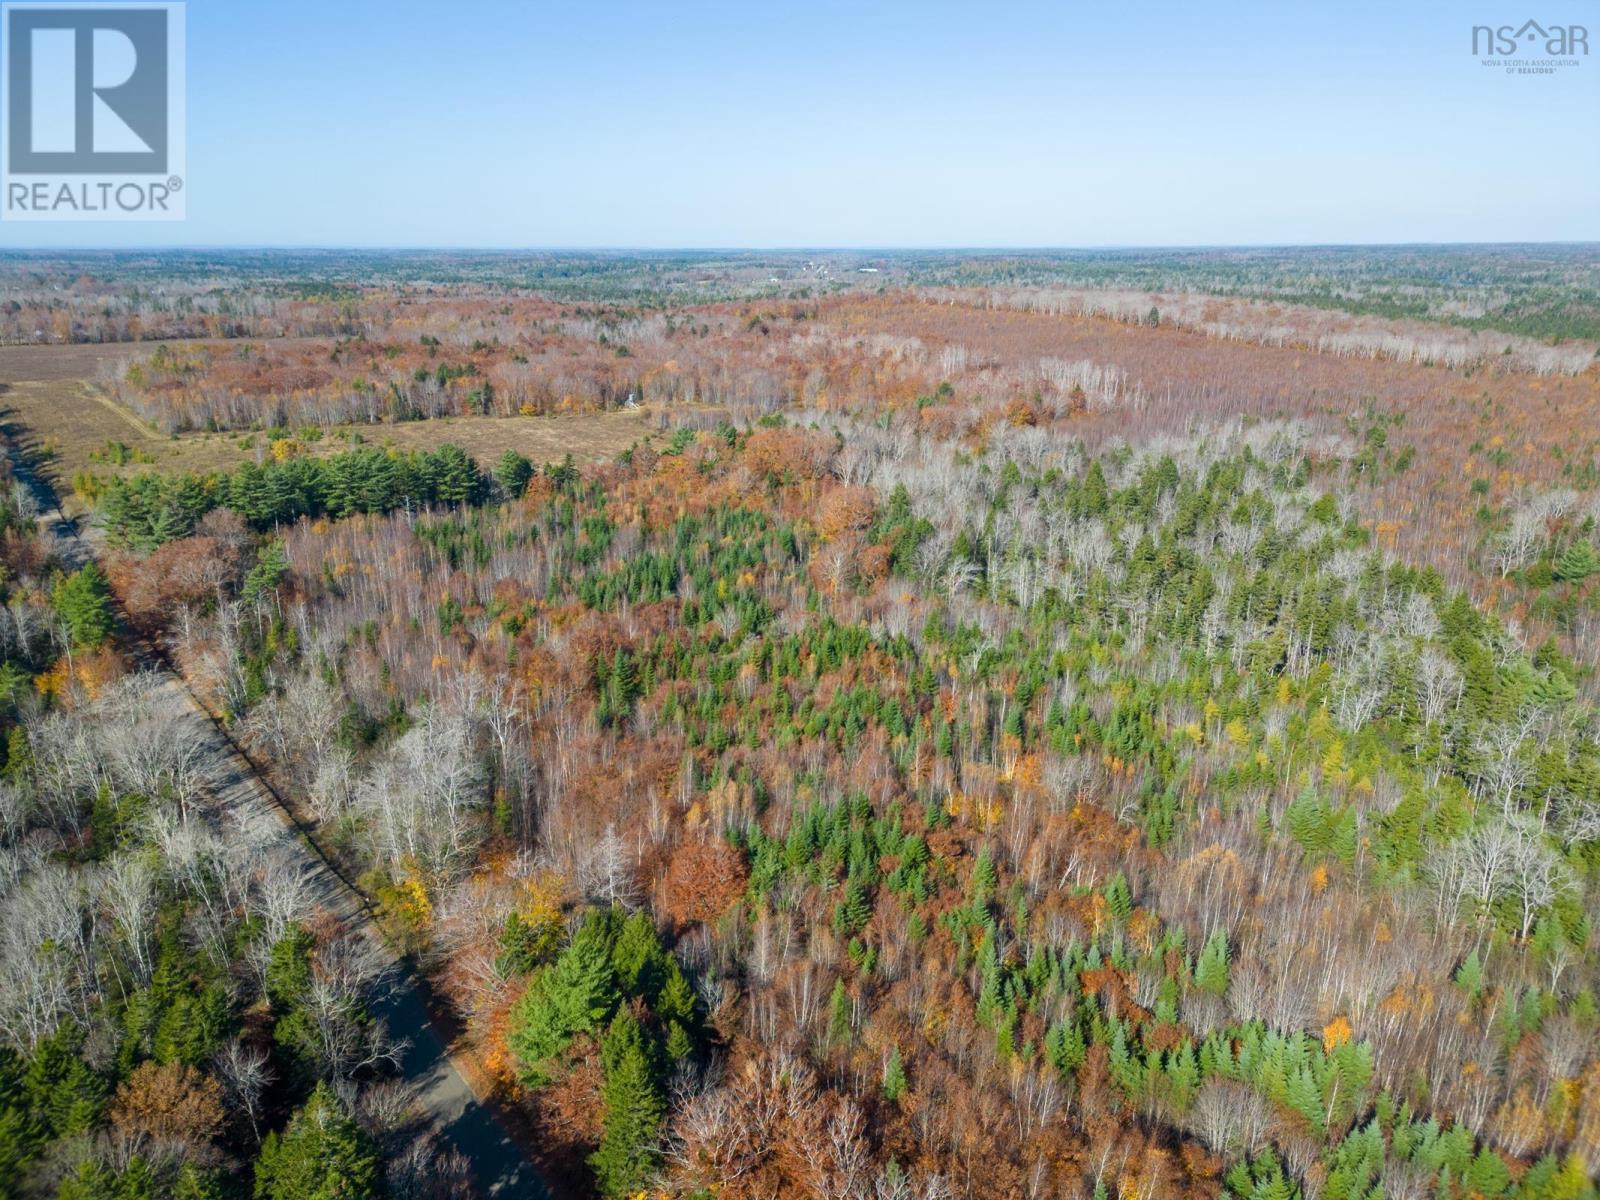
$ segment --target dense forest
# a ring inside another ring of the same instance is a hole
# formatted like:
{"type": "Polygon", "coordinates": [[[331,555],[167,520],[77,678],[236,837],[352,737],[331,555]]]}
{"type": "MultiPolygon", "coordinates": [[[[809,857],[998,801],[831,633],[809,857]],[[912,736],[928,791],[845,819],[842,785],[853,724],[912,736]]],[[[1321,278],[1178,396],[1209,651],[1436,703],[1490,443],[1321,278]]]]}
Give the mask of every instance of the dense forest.
{"type": "Polygon", "coordinates": [[[704,434],[586,478],[556,468],[533,475],[520,501],[421,516],[393,513],[294,528],[259,552],[277,580],[185,624],[183,652],[296,789],[455,989],[511,1089],[528,1096],[558,1176],[623,1196],[656,1177],[677,1187],[837,1195],[877,1186],[996,1196],[1067,1188],[1289,1194],[1325,1187],[1574,1196],[1587,1187],[1595,1013],[1586,960],[1600,762],[1593,709],[1576,701],[1579,668],[1552,646],[1529,651],[1438,576],[1383,554],[1340,496],[1362,444],[1315,443],[1293,425],[1257,424],[1100,456],[1027,427],[994,429],[980,458],[904,427],[839,421],[704,434]]]}
{"type": "MultiPolygon", "coordinates": [[[[527,294],[417,297],[389,280],[341,299],[358,327],[142,349],[103,381],[107,396],[179,437],[211,427],[254,438],[259,461],[204,474],[147,461],[75,479],[92,558],[41,524],[30,489],[8,482],[1,516],[4,766],[0,783],[0,1193],[19,1197],[470,1195],[470,1171],[429,1129],[375,998],[388,960],[311,889],[283,824],[247,812],[209,770],[172,689],[191,687],[461,1028],[454,1049],[556,1196],[1078,1200],[1595,1200],[1600,1169],[1600,452],[1591,415],[1600,373],[1496,327],[1344,307],[1393,342],[1350,344],[1203,327],[1292,286],[1281,263],[1225,258],[1170,269],[1207,275],[1216,310],[1123,311],[1131,292],[1172,286],[1131,262],[1089,304],[1063,300],[1080,283],[974,265],[779,301],[744,293],[662,304],[581,297],[531,277],[527,294]],[[450,442],[450,419],[652,404],[656,429],[607,462],[477,460],[450,442]],[[428,420],[431,450],[383,445],[383,427],[428,420]],[[1489,357],[1430,351],[1495,329],[1489,357]]],[[[608,267],[589,286],[712,268],[689,261],[608,267]]],[[[1367,271],[1363,295],[1422,269],[1407,258],[1367,271]]],[[[231,305],[274,299],[274,288],[219,283],[231,305]]],[[[1471,288],[1470,264],[1447,255],[1429,268],[1471,288]]]]}

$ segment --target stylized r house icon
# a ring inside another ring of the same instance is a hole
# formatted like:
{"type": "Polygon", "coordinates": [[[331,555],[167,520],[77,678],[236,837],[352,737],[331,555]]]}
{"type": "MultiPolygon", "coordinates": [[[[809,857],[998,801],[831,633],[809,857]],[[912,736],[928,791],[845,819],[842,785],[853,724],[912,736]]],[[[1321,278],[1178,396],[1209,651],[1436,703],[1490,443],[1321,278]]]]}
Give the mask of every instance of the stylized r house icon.
{"type": "Polygon", "coordinates": [[[163,174],[168,168],[168,13],[162,9],[9,8],[7,38],[10,171],[17,174],[163,174]]]}

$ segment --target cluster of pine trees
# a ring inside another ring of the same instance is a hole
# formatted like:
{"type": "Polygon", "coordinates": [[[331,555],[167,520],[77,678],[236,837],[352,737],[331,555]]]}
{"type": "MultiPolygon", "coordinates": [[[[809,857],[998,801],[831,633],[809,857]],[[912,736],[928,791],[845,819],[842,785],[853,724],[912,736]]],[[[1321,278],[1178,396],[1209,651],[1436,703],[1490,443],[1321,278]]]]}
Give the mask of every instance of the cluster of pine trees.
{"type": "Polygon", "coordinates": [[[508,1041],[530,1086],[540,1088],[570,1069],[573,1058],[597,1051],[602,1068],[603,1135],[588,1161],[601,1195],[626,1198],[646,1188],[658,1168],[668,1084],[674,1071],[690,1068],[703,1047],[698,998],[675,958],[662,944],[652,919],[644,911],[627,915],[615,906],[586,912],[569,941],[549,963],[529,961],[520,923],[509,920],[501,939],[517,973],[532,966],[526,988],[513,1011],[508,1041]]]}
{"type": "Polygon", "coordinates": [[[301,457],[261,465],[247,464],[227,474],[192,475],[149,472],[106,480],[97,498],[98,516],[114,543],[144,552],[192,533],[201,517],[214,508],[230,508],[256,529],[268,529],[304,518],[479,503],[488,493],[490,480],[461,448],[445,443],[436,449],[403,453],[363,447],[321,458],[301,457]]]}

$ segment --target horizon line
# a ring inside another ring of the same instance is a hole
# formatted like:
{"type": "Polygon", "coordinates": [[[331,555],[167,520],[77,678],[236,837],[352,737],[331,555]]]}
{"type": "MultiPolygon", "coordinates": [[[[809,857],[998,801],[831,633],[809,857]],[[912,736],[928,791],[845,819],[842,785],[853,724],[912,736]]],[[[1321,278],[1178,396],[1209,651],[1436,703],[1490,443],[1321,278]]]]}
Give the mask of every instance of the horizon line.
{"type": "Polygon", "coordinates": [[[143,246],[102,244],[0,247],[0,257],[84,253],[321,252],[509,254],[530,253],[667,254],[798,254],[802,253],[909,254],[913,253],[970,254],[1012,254],[1354,249],[1429,249],[1531,247],[1600,247],[1600,238],[1588,239],[1438,241],[1361,241],[1053,244],[953,244],[725,245],[633,245],[621,244],[519,245],[416,243],[365,244],[355,243],[199,243],[143,246]]]}

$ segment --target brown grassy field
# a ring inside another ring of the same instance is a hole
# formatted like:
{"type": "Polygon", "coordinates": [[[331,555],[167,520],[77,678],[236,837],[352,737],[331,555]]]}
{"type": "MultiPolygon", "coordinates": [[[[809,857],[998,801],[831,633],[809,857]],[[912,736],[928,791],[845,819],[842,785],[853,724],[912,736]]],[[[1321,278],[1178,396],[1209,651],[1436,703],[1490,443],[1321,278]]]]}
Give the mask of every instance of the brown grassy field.
{"type": "Polygon", "coordinates": [[[123,343],[98,343],[96,344],[5,346],[0,348],[0,383],[14,383],[20,381],[53,381],[91,379],[146,351],[143,346],[123,343]]]}
{"type": "MultiPolygon", "coordinates": [[[[268,444],[264,434],[214,433],[162,435],[106,396],[97,381],[137,349],[126,345],[0,346],[0,408],[18,436],[45,456],[64,496],[77,473],[126,474],[150,469],[200,472],[228,469],[264,455],[268,444]],[[117,466],[96,459],[112,441],[125,444],[133,460],[117,466]]],[[[372,444],[416,450],[451,441],[490,466],[507,449],[515,449],[537,463],[559,460],[569,453],[579,462],[606,459],[645,437],[656,428],[647,409],[630,412],[524,417],[459,417],[393,424],[334,427],[304,449],[311,454],[331,454],[351,447],[353,434],[372,444]]]]}

